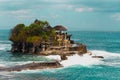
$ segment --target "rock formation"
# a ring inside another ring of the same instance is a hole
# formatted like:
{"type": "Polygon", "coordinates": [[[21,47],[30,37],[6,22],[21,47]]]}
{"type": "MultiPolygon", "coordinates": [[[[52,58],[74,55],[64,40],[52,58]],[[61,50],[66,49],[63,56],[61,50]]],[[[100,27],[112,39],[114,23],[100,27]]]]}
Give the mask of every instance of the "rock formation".
{"type": "Polygon", "coordinates": [[[13,67],[10,67],[6,68],[8,67],[0,68],[0,71],[16,71],[29,70],[41,69],[52,68],[58,68],[63,66],[57,61],[52,61],[54,62],[43,62],[35,63],[35,62],[22,65],[18,65],[13,67]]]}
{"type": "Polygon", "coordinates": [[[35,22],[29,25],[30,26],[26,26],[23,24],[19,24],[14,27],[11,31],[10,40],[10,41],[14,42],[12,44],[11,52],[14,53],[29,53],[34,54],[47,55],[58,54],[63,56],[61,57],[62,59],[64,58],[65,60],[65,55],[67,55],[74,53],[76,51],[79,53],[77,54],[82,54],[87,52],[86,46],[82,44],[77,44],[72,40],[71,39],[71,35],[66,32],[63,32],[67,30],[64,26],[60,25],[54,26],[56,27],[51,27],[49,23],[47,21],[43,21],[35,19],[37,20],[33,21],[35,22]],[[75,44],[77,46],[71,46],[75,44]],[[64,57],[63,54],[64,54],[65,54],[64,57]]]}

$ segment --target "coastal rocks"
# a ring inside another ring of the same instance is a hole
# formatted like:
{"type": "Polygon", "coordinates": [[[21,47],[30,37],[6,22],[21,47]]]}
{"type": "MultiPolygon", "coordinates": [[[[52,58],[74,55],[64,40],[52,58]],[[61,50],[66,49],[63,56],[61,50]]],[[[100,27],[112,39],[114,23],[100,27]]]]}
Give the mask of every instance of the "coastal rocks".
{"type": "Polygon", "coordinates": [[[66,55],[61,55],[61,60],[67,60],[67,59],[66,55]]]}
{"type": "Polygon", "coordinates": [[[51,55],[60,55],[62,59],[66,57],[64,56],[74,55],[72,54],[77,54],[81,55],[87,53],[87,51],[86,46],[81,44],[81,45],[74,46],[66,47],[68,48],[59,46],[53,47],[51,48],[50,46],[49,49],[48,49],[45,51],[41,51],[37,54],[40,55],[46,55],[44,56],[51,55]]]}
{"type": "Polygon", "coordinates": [[[0,71],[16,71],[29,70],[41,69],[52,68],[58,68],[63,66],[57,61],[53,61],[51,62],[43,62],[35,63],[35,62],[22,65],[14,66],[15,67],[4,68],[0,68],[0,71]]]}
{"type": "Polygon", "coordinates": [[[12,46],[11,51],[13,53],[18,53],[16,52],[23,53],[35,53],[36,48],[32,46],[34,45],[30,43],[19,42],[15,42],[10,46],[12,46]]]}
{"type": "Polygon", "coordinates": [[[82,54],[87,53],[86,45],[78,44],[76,45],[78,46],[71,47],[70,46],[69,51],[78,51],[79,53],[77,54],[82,54]]]}
{"type": "Polygon", "coordinates": [[[102,56],[92,56],[92,58],[105,58],[102,56]]]}

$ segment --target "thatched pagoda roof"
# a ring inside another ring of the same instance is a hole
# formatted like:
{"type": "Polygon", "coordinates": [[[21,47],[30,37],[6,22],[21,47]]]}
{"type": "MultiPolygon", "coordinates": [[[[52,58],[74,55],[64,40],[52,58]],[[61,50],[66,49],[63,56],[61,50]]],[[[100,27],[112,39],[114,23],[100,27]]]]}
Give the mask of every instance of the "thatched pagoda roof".
{"type": "Polygon", "coordinates": [[[56,25],[54,28],[55,30],[62,31],[67,31],[67,30],[64,26],[60,25],[56,25]]]}
{"type": "Polygon", "coordinates": [[[53,29],[50,25],[48,27],[47,25],[44,29],[48,31],[53,29]]]}

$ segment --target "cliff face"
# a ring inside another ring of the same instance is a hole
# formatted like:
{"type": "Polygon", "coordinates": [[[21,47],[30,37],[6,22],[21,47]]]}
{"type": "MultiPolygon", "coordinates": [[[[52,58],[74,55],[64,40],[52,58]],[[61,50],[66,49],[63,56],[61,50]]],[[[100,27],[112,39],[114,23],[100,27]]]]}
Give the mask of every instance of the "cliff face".
{"type": "Polygon", "coordinates": [[[35,46],[31,43],[27,43],[17,42],[13,42],[11,50],[12,53],[18,53],[16,52],[23,53],[36,53],[40,52],[40,48],[39,47],[41,46],[35,46]]]}

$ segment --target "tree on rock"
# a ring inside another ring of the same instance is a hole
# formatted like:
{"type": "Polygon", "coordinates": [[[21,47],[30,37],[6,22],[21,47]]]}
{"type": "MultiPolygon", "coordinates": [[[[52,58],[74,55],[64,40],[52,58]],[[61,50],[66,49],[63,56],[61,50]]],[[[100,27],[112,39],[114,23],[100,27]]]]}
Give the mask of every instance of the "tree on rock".
{"type": "Polygon", "coordinates": [[[42,47],[42,43],[46,41],[49,41],[52,36],[54,36],[55,32],[55,31],[51,26],[51,29],[47,30],[46,31],[46,27],[50,26],[48,22],[46,21],[44,21],[38,20],[36,19],[33,24],[32,22],[29,26],[25,26],[24,24],[17,24],[11,31],[10,40],[13,42],[11,51],[13,52],[17,52],[26,53],[31,52],[30,50],[32,49],[32,53],[36,53],[37,51],[35,50],[42,47]]]}

